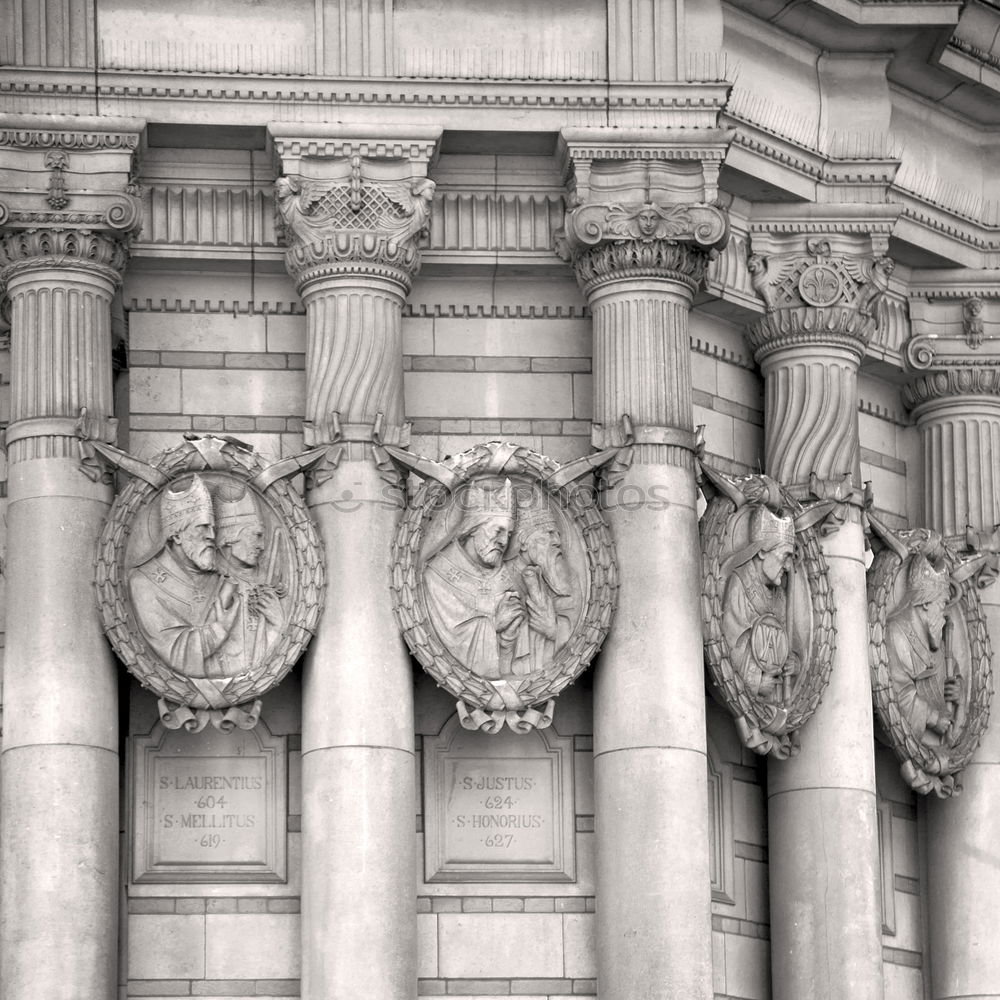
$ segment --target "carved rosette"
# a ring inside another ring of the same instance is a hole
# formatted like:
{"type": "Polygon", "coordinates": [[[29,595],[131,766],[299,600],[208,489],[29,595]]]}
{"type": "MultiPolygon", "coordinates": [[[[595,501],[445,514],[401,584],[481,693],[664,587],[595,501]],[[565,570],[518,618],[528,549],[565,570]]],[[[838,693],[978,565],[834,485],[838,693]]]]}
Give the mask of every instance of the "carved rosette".
{"type": "Polygon", "coordinates": [[[286,267],[301,290],[313,279],[334,275],[363,273],[396,281],[407,292],[420,264],[419,247],[428,230],[435,184],[426,178],[391,180],[379,180],[366,176],[362,158],[356,155],[343,161],[345,175],[342,179],[314,180],[297,176],[278,177],[275,187],[276,221],[287,245],[286,267]]]}
{"type": "Polygon", "coordinates": [[[700,204],[662,206],[648,201],[627,204],[605,203],[580,205],[567,213],[563,228],[556,233],[556,252],[562,259],[574,264],[580,285],[588,295],[606,282],[647,277],[667,278],[678,282],[694,291],[701,285],[709,262],[727,241],[729,232],[727,217],[714,206],[700,204]]]}
{"type": "Polygon", "coordinates": [[[748,341],[759,363],[777,350],[817,342],[842,347],[861,359],[876,327],[894,263],[889,257],[874,257],[834,251],[829,240],[810,236],[804,240],[789,239],[789,249],[766,254],[753,253],[747,262],[752,284],[764,302],[767,313],[748,328],[748,341]]]}
{"type": "Polygon", "coordinates": [[[799,752],[798,732],[815,712],[829,681],[836,639],[835,607],[813,512],[805,510],[782,486],[765,476],[729,478],[702,465],[702,488],[709,503],[700,523],[703,586],[701,599],[706,664],[718,698],[733,716],[742,742],[756,753],[782,759],[799,752]]]}
{"type": "Polygon", "coordinates": [[[302,467],[292,460],[266,466],[252,448],[230,439],[206,437],[190,439],[148,465],[114,448],[86,440],[86,450],[133,477],[116,498],[99,541],[96,570],[98,604],[107,635],[122,662],[160,701],[161,721],[168,727],[198,731],[209,723],[221,729],[252,728],[260,714],[260,698],[279,683],[298,659],[315,631],[323,603],[325,576],[323,549],[304,502],[286,481],[302,467]]]}
{"type": "Polygon", "coordinates": [[[972,758],[988,725],[992,689],[992,656],[988,631],[977,588],[992,582],[996,574],[995,546],[987,553],[961,551],[964,543],[925,528],[894,532],[872,518],[872,525],[883,544],[868,572],[869,649],[874,705],[890,744],[901,764],[901,775],[916,792],[946,798],[961,791],[960,773],[972,758]]]}
{"type": "MultiPolygon", "coordinates": [[[[573,484],[580,471],[513,444],[493,442],[476,446],[438,466],[417,493],[399,526],[393,547],[392,589],[395,615],[406,643],[427,672],[457,700],[462,726],[496,734],[505,724],[518,733],[551,725],[555,697],[578,677],[599,650],[609,630],[616,606],[618,575],[613,539],[591,492],[573,484]]],[[[413,470],[426,476],[429,463],[422,460],[413,470]]]]}

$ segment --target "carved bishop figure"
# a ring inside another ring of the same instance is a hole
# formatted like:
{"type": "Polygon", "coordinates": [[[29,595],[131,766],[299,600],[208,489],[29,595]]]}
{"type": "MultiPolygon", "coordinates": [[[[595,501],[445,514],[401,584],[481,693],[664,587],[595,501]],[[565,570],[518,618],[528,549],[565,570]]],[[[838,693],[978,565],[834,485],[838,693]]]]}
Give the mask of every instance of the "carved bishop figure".
{"type": "Polygon", "coordinates": [[[948,797],[961,790],[959,774],[974,754],[988,722],[990,696],[992,691],[990,643],[975,581],[982,573],[984,554],[958,552],[959,540],[946,542],[938,532],[922,529],[894,532],[872,517],[871,523],[882,544],[868,573],[870,660],[874,703],[884,731],[901,764],[901,775],[918,793],[948,797]]]}
{"type": "Polygon", "coordinates": [[[706,661],[719,696],[734,716],[741,739],[753,751],[781,758],[798,752],[797,732],[816,708],[829,678],[833,652],[833,608],[823,556],[808,514],[775,482],[765,477],[727,478],[702,465],[702,486],[710,500],[701,524],[704,582],[702,599],[706,661]]]}

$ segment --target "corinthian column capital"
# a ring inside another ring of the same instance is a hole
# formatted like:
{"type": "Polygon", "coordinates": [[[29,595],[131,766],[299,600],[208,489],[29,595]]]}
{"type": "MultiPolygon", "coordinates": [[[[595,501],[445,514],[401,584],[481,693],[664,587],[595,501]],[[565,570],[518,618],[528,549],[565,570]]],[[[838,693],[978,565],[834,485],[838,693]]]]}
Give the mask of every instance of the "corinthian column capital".
{"type": "Polygon", "coordinates": [[[783,349],[805,346],[839,348],[861,360],[876,327],[879,306],[887,290],[895,262],[876,251],[868,235],[756,233],[752,238],[752,253],[748,262],[751,280],[765,307],[765,314],[748,328],[748,340],[758,362],[783,349]]]}
{"type": "Polygon", "coordinates": [[[438,127],[424,127],[401,130],[360,129],[347,126],[301,126],[271,125],[272,144],[282,173],[275,186],[276,221],[287,245],[286,266],[302,294],[314,281],[339,275],[368,275],[398,283],[405,295],[420,266],[419,247],[428,230],[435,185],[426,175],[442,131],[438,127]]]}

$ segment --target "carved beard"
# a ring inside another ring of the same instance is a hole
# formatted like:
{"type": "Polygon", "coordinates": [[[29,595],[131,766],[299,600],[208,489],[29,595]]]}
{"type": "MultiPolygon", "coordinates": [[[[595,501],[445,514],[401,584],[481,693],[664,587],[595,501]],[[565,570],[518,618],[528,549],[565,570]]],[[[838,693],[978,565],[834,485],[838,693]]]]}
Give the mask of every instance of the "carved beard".
{"type": "Polygon", "coordinates": [[[215,566],[215,548],[210,544],[197,539],[191,541],[183,532],[179,537],[180,548],[184,554],[200,571],[207,572],[214,570],[215,566]]]}
{"type": "Polygon", "coordinates": [[[543,578],[548,587],[556,594],[560,596],[569,596],[572,590],[574,576],[563,553],[554,547],[547,547],[540,558],[539,567],[543,578]]]}

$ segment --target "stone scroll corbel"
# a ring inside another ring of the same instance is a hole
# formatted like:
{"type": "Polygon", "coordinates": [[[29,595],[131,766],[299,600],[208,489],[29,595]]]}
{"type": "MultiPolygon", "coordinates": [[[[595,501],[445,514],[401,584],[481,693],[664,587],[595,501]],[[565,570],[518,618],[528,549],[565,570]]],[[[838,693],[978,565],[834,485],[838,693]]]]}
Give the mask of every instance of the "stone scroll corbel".
{"type": "Polygon", "coordinates": [[[874,708],[900,764],[901,775],[917,793],[947,798],[961,791],[960,773],[973,757],[988,724],[992,685],[992,657],[988,633],[978,591],[996,576],[996,538],[969,530],[965,538],[943,538],[938,532],[923,528],[894,531],[873,514],[868,514],[876,552],[868,574],[869,652],[874,708]]]}
{"type": "Polygon", "coordinates": [[[143,686],[157,694],[161,720],[165,727],[199,731],[209,724],[223,731],[254,728],[261,714],[261,698],[288,673],[314,633],[323,603],[325,568],[322,546],[305,504],[287,481],[326,458],[325,447],[267,465],[248,445],[229,437],[186,435],[183,443],[149,463],[107,443],[90,438],[80,426],[82,461],[92,470],[124,472],[130,479],[115,499],[99,542],[96,566],[97,597],[105,631],[117,655],[143,686]]]}
{"type": "Polygon", "coordinates": [[[830,677],[836,638],[835,608],[813,515],[780,484],[768,476],[731,477],[698,460],[699,483],[708,505],[700,523],[703,579],[702,602],[705,660],[716,694],[734,718],[742,742],[754,752],[782,759],[799,752],[798,732],[817,709],[830,677]]]}
{"type": "Polygon", "coordinates": [[[456,698],[460,723],[466,728],[495,734],[505,726],[520,734],[551,725],[557,695],[584,670],[603,643],[615,611],[618,580],[613,540],[593,496],[581,482],[618,454],[619,447],[562,466],[520,445],[495,440],[438,463],[391,444],[380,445],[388,461],[423,480],[399,524],[392,551],[392,594],[397,623],[410,650],[436,682],[456,698]]]}

